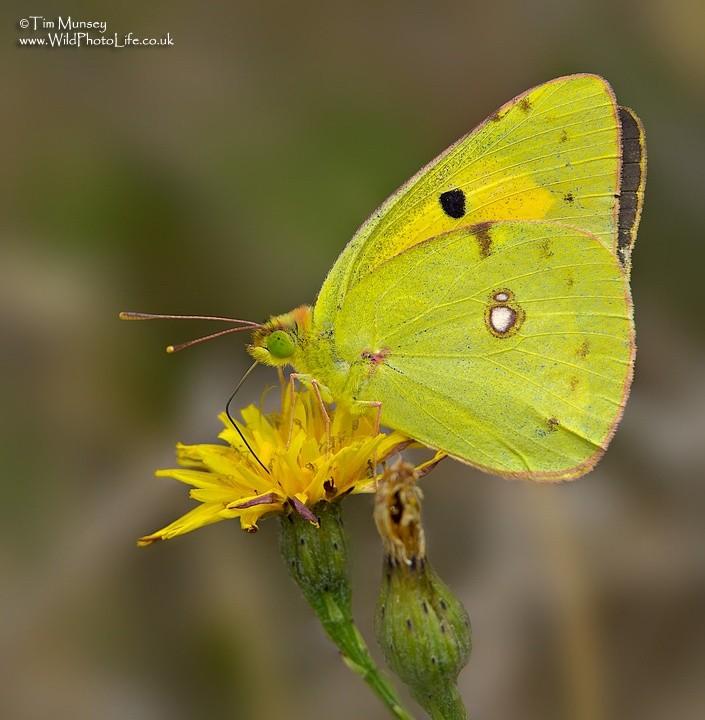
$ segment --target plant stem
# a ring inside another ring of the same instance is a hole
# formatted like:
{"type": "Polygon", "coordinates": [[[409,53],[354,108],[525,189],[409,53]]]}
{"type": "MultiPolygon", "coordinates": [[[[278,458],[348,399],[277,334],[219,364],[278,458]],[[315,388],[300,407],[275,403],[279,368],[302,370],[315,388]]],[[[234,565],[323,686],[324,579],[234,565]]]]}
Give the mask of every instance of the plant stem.
{"type": "Polygon", "coordinates": [[[425,708],[433,720],[468,720],[467,712],[457,687],[453,685],[438,694],[442,697],[436,697],[433,701],[426,704],[425,708]]]}
{"type": "Polygon", "coordinates": [[[347,613],[346,608],[341,608],[330,595],[326,595],[321,606],[314,608],[327,634],[340,650],[345,664],[352,670],[361,676],[369,686],[388,708],[395,717],[401,720],[411,720],[412,716],[403,709],[393,687],[381,673],[371,656],[365,642],[354,623],[351,615],[347,613]]]}
{"type": "Polygon", "coordinates": [[[313,509],[319,521],[319,527],[314,526],[310,521],[293,511],[281,519],[280,550],[291,574],[319,619],[326,633],[339,649],[347,666],[361,676],[388,709],[392,715],[400,720],[414,720],[402,706],[393,687],[379,670],[353,620],[348,568],[347,547],[339,504],[322,502],[313,509]]]}

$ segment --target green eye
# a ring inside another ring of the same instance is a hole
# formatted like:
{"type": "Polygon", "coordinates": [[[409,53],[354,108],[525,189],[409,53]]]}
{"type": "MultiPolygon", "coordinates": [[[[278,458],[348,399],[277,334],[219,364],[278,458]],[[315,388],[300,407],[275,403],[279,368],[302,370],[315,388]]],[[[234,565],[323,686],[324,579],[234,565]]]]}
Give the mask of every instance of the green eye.
{"type": "Polygon", "coordinates": [[[292,355],[295,349],[295,343],[291,336],[286,331],[278,330],[271,333],[267,338],[267,349],[275,358],[286,358],[292,355]]]}

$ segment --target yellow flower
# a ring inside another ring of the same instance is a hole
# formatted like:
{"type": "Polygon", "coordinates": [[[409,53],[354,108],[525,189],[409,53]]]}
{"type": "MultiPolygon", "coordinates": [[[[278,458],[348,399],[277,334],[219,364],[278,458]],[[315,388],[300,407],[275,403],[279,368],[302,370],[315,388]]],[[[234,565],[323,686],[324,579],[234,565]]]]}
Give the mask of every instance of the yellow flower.
{"type": "Polygon", "coordinates": [[[288,392],[282,404],[282,412],[266,414],[252,404],[242,411],[243,422],[237,425],[263,465],[258,463],[224,412],[219,416],[225,427],[218,437],[228,444],[177,445],[177,458],[181,468],[157,470],[157,477],[170,477],[192,486],[189,496],[201,504],[163,529],[138,539],[138,545],[145,546],[159,540],[168,539],[224,519],[239,518],[243,530],[254,532],[262,516],[293,509],[316,525],[317,519],[310,509],[321,500],[331,501],[348,493],[374,492],[376,487],[376,464],[409,444],[409,439],[397,431],[385,435],[376,431],[374,414],[354,415],[344,408],[329,409],[330,421],[329,436],[320,401],[313,390],[304,388],[293,397],[293,421],[288,392]]]}

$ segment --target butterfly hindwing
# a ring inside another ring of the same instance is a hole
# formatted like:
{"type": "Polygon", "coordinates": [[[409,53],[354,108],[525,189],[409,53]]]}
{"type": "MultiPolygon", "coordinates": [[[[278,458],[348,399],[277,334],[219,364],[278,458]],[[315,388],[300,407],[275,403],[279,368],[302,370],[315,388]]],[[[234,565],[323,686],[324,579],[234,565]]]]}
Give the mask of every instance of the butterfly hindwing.
{"type": "Polygon", "coordinates": [[[563,480],[588,471],[602,454],[621,415],[631,379],[634,348],[634,333],[628,281],[614,253],[595,236],[551,222],[497,222],[467,227],[423,242],[385,261],[358,282],[345,299],[334,325],[334,341],[338,358],[350,364],[357,389],[354,400],[381,400],[383,422],[430,446],[497,475],[563,480]]]}

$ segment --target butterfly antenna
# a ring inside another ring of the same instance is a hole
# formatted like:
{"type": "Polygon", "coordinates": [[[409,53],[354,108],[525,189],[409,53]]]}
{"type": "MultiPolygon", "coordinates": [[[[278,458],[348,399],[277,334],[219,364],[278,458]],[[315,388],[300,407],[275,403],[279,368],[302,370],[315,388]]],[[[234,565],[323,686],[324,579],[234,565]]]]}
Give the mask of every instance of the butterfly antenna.
{"type": "Polygon", "coordinates": [[[145,320],[168,319],[180,319],[209,320],[235,323],[250,327],[262,327],[261,323],[226,317],[202,315],[185,315],[163,314],[146,313],[138,312],[124,311],[119,313],[119,318],[123,320],[145,320]]]}
{"type": "Polygon", "coordinates": [[[243,327],[235,327],[216,332],[182,343],[175,345],[170,345],[166,347],[166,353],[172,353],[177,352],[187,348],[210,340],[222,336],[229,334],[246,331],[250,331],[253,329],[247,325],[243,327]]]}
{"type": "Polygon", "coordinates": [[[235,323],[237,327],[230,328],[203,336],[190,341],[174,345],[167,346],[166,351],[169,353],[173,353],[218,337],[232,333],[244,331],[250,331],[263,327],[260,323],[221,316],[191,315],[160,314],[136,312],[119,312],[119,318],[123,320],[148,320],[171,319],[208,320],[235,323]]]}
{"type": "Polygon", "coordinates": [[[228,418],[239,435],[245,445],[262,468],[268,475],[270,472],[260,459],[244,436],[238,425],[233,418],[230,412],[230,405],[247,378],[258,364],[256,360],[246,371],[231,394],[225,406],[225,411],[228,418]]]}

